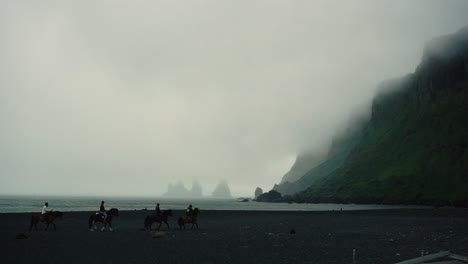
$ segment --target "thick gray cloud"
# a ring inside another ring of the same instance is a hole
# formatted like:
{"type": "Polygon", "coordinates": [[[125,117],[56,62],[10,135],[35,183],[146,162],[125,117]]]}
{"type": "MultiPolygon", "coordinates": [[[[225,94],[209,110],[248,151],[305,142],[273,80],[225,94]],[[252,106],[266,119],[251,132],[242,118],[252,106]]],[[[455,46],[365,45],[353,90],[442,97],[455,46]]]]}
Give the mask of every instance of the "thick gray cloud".
{"type": "Polygon", "coordinates": [[[332,135],[357,111],[365,110],[380,81],[413,71],[420,58],[425,42],[434,37],[453,32],[468,23],[468,1],[462,1],[215,1],[2,1],[0,12],[0,193],[142,195],[162,195],[169,182],[184,181],[188,187],[197,178],[208,196],[220,180],[227,180],[234,195],[252,195],[256,186],[267,189],[280,180],[294,160],[296,154],[306,148],[325,149],[332,135]]]}

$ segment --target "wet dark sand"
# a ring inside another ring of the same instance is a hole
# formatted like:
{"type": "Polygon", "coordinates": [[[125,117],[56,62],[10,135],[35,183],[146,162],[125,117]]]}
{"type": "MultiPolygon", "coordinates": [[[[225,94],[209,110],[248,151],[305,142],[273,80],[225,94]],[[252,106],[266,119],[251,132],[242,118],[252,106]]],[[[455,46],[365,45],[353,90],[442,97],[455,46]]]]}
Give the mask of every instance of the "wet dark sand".
{"type": "MultiPolygon", "coordinates": [[[[0,263],[200,263],[352,263],[352,251],[356,248],[356,263],[391,263],[419,256],[422,250],[432,253],[447,250],[463,255],[468,255],[468,209],[404,209],[396,210],[328,212],[279,212],[245,211],[201,211],[198,230],[178,230],[176,226],[177,217],[184,213],[177,210],[169,220],[172,229],[162,238],[153,238],[149,231],[143,231],[143,218],[151,212],[139,211],[123,211],[113,222],[114,232],[104,231],[89,232],[87,224],[87,220],[91,212],[65,212],[63,220],[57,221],[57,230],[44,231],[42,224],[39,231],[26,232],[30,219],[30,213],[0,214],[0,244],[2,255],[0,263]],[[28,239],[16,239],[17,233],[26,233],[28,239]],[[295,230],[296,234],[289,234],[291,229],[295,230]]],[[[162,227],[161,231],[166,231],[167,227],[162,227]]]]}

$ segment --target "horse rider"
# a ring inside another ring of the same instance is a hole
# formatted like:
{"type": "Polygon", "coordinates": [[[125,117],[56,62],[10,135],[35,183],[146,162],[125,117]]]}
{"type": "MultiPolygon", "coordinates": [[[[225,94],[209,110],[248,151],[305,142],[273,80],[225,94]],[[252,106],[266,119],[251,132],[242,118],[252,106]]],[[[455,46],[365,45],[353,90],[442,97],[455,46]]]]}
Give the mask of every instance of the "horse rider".
{"type": "Polygon", "coordinates": [[[49,210],[48,206],[48,202],[46,202],[43,207],[41,212],[41,216],[44,218],[46,218],[47,217],[49,212],[51,212],[51,210],[49,210]]]}
{"type": "Polygon", "coordinates": [[[155,209],[156,213],[156,215],[161,215],[160,205],[158,202],[155,209]]]}
{"type": "Polygon", "coordinates": [[[193,212],[192,205],[190,204],[186,211],[186,216],[192,216],[193,214],[193,212]]]}
{"type": "Polygon", "coordinates": [[[100,209],[99,213],[103,216],[103,221],[105,221],[108,215],[107,216],[107,211],[105,210],[104,203],[106,202],[102,201],[101,202],[100,209]]]}

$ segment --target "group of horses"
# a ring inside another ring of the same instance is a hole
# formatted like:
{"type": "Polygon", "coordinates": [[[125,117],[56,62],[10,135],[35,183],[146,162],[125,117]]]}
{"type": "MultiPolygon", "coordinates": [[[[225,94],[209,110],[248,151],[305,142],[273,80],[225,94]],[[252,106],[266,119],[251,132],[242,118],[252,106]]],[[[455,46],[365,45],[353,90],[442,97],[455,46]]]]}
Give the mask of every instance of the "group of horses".
{"type": "MultiPolygon", "coordinates": [[[[166,224],[168,229],[170,229],[170,227],[167,221],[169,216],[172,216],[172,210],[162,210],[160,214],[150,215],[152,216],[147,216],[144,221],[144,228],[148,230],[151,230],[152,225],[155,223],[159,223],[159,225],[157,229],[159,230],[163,222],[164,223],[166,224]]],[[[188,224],[192,224],[191,227],[192,230],[194,226],[196,226],[198,230],[198,226],[197,219],[199,214],[199,209],[195,208],[191,214],[184,216],[179,217],[178,220],[178,224],[180,229],[184,228],[185,230],[185,225],[188,224]]]]}
{"type": "MultiPolygon", "coordinates": [[[[114,217],[118,217],[119,210],[117,208],[113,208],[107,211],[107,216],[105,219],[102,214],[98,213],[94,213],[89,217],[88,226],[91,232],[97,229],[96,223],[102,223],[101,231],[103,231],[108,224],[110,232],[112,229],[112,220],[114,217]]],[[[37,214],[32,216],[30,225],[29,230],[31,231],[33,227],[37,231],[37,224],[40,222],[47,224],[45,230],[48,230],[49,225],[53,225],[55,231],[56,230],[55,219],[62,219],[63,213],[59,211],[53,211],[46,214],[48,215],[37,214]]],[[[162,210],[160,214],[156,214],[148,216],[144,219],[144,229],[151,230],[152,225],[159,222],[158,231],[164,222],[169,230],[170,228],[168,221],[169,216],[172,216],[172,210],[162,210]]],[[[195,225],[198,229],[197,219],[200,212],[198,208],[195,208],[192,213],[185,216],[180,216],[177,222],[180,229],[185,229],[185,224],[191,224],[191,230],[195,225]]]]}

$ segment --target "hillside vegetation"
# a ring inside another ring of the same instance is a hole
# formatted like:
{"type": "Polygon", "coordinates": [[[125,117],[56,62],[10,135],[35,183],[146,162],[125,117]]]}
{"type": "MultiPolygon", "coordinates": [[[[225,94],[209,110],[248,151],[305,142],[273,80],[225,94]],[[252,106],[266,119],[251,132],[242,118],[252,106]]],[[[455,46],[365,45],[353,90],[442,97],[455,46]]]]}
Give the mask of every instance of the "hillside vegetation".
{"type": "Polygon", "coordinates": [[[385,82],[373,102],[371,118],[362,128],[335,143],[324,162],[312,168],[295,182],[285,182],[274,188],[285,194],[293,194],[293,200],[300,202],[332,202],[446,204],[464,205],[468,200],[468,157],[467,153],[468,139],[468,28],[464,28],[456,33],[436,39],[426,46],[422,60],[415,72],[400,79],[385,82]]]}

